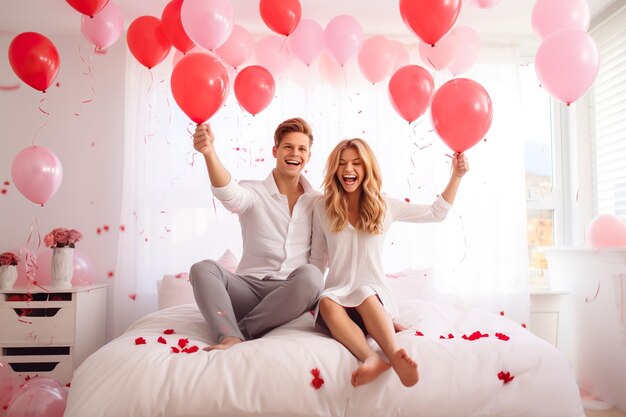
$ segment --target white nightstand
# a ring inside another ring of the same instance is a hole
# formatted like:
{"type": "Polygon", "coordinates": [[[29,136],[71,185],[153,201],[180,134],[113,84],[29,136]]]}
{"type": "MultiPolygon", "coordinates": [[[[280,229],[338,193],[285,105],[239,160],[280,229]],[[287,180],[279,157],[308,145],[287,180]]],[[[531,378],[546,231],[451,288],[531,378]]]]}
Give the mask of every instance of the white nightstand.
{"type": "Polygon", "coordinates": [[[16,374],[23,377],[36,375],[51,377],[63,384],[70,383],[73,372],[84,359],[105,343],[106,318],[106,299],[107,283],[94,285],[73,287],[69,289],[59,289],[34,287],[29,290],[24,287],[18,287],[8,290],[0,290],[0,362],[8,363],[16,374]],[[30,302],[24,298],[32,296],[30,302]]]}
{"type": "Polygon", "coordinates": [[[554,290],[531,290],[530,295],[531,304],[530,305],[530,330],[537,336],[559,348],[559,324],[562,307],[562,297],[568,294],[566,291],[554,290]]]}

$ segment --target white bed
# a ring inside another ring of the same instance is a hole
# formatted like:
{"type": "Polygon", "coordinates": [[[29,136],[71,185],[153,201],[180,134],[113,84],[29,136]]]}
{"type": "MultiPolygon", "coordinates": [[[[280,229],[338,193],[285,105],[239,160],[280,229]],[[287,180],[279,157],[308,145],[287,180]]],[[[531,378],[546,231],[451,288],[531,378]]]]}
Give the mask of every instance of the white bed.
{"type": "Polygon", "coordinates": [[[312,316],[307,313],[257,340],[238,345],[226,351],[205,352],[200,349],[210,343],[205,322],[194,304],[175,306],[150,314],[133,324],[126,333],[104,346],[85,361],[74,374],[64,417],[113,417],[288,416],[296,417],[327,416],[364,417],[368,416],[453,417],[473,416],[522,417],[584,417],[577,386],[565,357],[552,346],[535,336],[516,322],[481,309],[476,309],[463,313],[443,303],[413,300],[400,302],[401,320],[412,325],[410,330],[398,334],[399,344],[408,349],[419,364],[420,382],[412,388],[404,388],[393,372],[388,372],[372,383],[354,389],[350,384],[350,376],[358,362],[344,347],[321,331],[313,329],[312,316]],[[198,346],[200,350],[193,353],[174,353],[171,348],[182,338],[189,338],[189,346],[198,346]],[[476,330],[489,336],[467,340],[476,330]],[[313,385],[313,368],[320,371],[316,380],[317,390],[313,385]],[[142,336],[147,343],[137,345],[134,341],[142,336]],[[503,372],[514,378],[504,384],[503,372]],[[508,336],[506,341],[496,337],[496,333],[508,336]],[[162,334],[167,329],[174,329],[176,334],[162,334]],[[158,343],[158,337],[163,337],[167,344],[158,343]]]}

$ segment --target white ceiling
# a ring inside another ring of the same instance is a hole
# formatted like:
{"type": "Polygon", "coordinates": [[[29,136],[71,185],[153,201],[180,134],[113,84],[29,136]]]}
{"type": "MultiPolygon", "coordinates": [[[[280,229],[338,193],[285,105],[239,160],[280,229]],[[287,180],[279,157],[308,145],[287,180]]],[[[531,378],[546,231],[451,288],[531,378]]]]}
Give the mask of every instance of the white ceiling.
{"type": "MultiPolygon", "coordinates": [[[[45,34],[77,33],[80,26],[80,14],[63,0],[1,0],[0,34],[11,35],[26,31],[35,31],[45,34]]],[[[335,16],[343,14],[350,14],[359,20],[366,34],[382,34],[396,36],[411,35],[400,17],[398,0],[301,0],[303,17],[315,20],[324,26],[335,16]]],[[[469,0],[465,0],[458,24],[471,26],[484,35],[528,36],[533,35],[530,20],[534,0],[503,0],[491,9],[481,9],[473,6],[469,0]]],[[[235,22],[245,27],[252,33],[270,32],[261,19],[258,9],[258,0],[231,0],[235,13],[235,22]]],[[[112,0],[122,10],[125,18],[125,28],[135,18],[142,15],[152,15],[160,17],[163,8],[170,0],[112,0]]],[[[596,15],[615,0],[588,0],[592,15],[596,15]]]]}

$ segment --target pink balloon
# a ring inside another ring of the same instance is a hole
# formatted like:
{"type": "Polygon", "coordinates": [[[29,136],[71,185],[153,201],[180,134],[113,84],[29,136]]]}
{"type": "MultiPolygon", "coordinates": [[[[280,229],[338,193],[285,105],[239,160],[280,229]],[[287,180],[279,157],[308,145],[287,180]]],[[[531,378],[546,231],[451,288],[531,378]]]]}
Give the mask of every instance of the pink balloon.
{"type": "Polygon", "coordinates": [[[13,398],[7,410],[7,417],[62,417],[64,413],[67,399],[59,390],[45,387],[34,387],[20,393],[13,398]]]}
{"type": "Polygon", "coordinates": [[[251,34],[242,26],[235,24],[231,34],[223,45],[217,48],[215,52],[222,62],[231,67],[236,68],[240,67],[243,64],[251,57],[254,47],[254,41],[251,34]]]}
{"type": "Polygon", "coordinates": [[[459,48],[459,39],[456,33],[451,31],[440,40],[437,44],[433,45],[427,44],[420,42],[418,49],[422,61],[434,69],[439,71],[448,67],[454,59],[459,48]]]}
{"type": "Polygon", "coordinates": [[[59,382],[52,378],[40,376],[37,375],[24,382],[19,388],[18,393],[28,390],[33,389],[36,387],[41,387],[60,390],[60,394],[67,396],[63,387],[59,382]]]}
{"type": "Polygon", "coordinates": [[[255,49],[255,58],[258,65],[266,69],[276,78],[283,74],[291,64],[292,58],[288,48],[286,38],[278,35],[268,35],[257,42],[255,49]]]}
{"type": "Polygon", "coordinates": [[[396,55],[396,51],[390,41],[384,36],[377,35],[369,38],[364,42],[358,54],[358,64],[361,71],[367,80],[374,84],[379,82],[390,76],[394,68],[396,55]]]}
{"type": "Polygon", "coordinates": [[[447,82],[440,87],[434,95],[431,106],[431,114],[434,128],[445,144],[455,152],[463,152],[473,146],[483,138],[489,130],[492,120],[492,102],[486,90],[478,82],[464,78],[457,78],[447,82]]]}
{"type": "Polygon", "coordinates": [[[534,31],[543,41],[552,34],[562,30],[578,30],[586,32],[590,23],[590,9],[587,0],[537,0],[533,8],[531,18],[531,23],[534,31]]]}
{"type": "Polygon", "coordinates": [[[11,399],[12,399],[18,388],[18,384],[17,377],[14,373],[7,362],[0,362],[0,415],[2,415],[2,410],[6,409],[11,399]]]}
{"type": "MultiPolygon", "coordinates": [[[[93,265],[87,256],[75,248],[73,256],[73,268],[72,285],[78,286],[85,285],[89,285],[93,283],[93,265]]],[[[35,279],[38,285],[50,285],[51,281],[51,267],[52,249],[48,248],[43,248],[37,254],[37,270],[35,275],[35,279]]],[[[18,263],[17,269],[18,273],[18,277],[15,286],[28,286],[28,281],[26,275],[26,267],[24,261],[18,263]]]]}
{"type": "Polygon", "coordinates": [[[589,224],[586,229],[586,240],[589,245],[593,247],[622,247],[626,246],[626,223],[625,223],[617,217],[609,214],[602,214],[595,217],[589,224]]]}
{"type": "Polygon", "coordinates": [[[394,66],[393,64],[394,71],[402,67],[410,64],[410,58],[409,53],[405,45],[400,42],[396,40],[389,40],[393,46],[395,53],[394,66]]]}
{"type": "Polygon", "coordinates": [[[231,3],[227,0],[184,0],[181,10],[181,19],[183,27],[191,40],[197,45],[207,50],[214,50],[223,44],[229,37],[233,29],[233,20],[234,12],[231,3]]]}
{"type": "Polygon", "coordinates": [[[472,4],[480,8],[488,8],[492,7],[501,1],[499,0],[472,0],[471,3],[472,4]]]}
{"type": "Polygon", "coordinates": [[[310,19],[302,19],[288,39],[288,43],[290,52],[305,64],[308,66],[320,55],[324,48],[324,30],[320,24],[310,19]]]}
{"type": "Polygon", "coordinates": [[[452,29],[451,34],[455,34],[459,41],[459,46],[452,61],[447,67],[455,77],[456,76],[465,72],[474,66],[479,57],[481,46],[481,41],[480,36],[476,30],[470,27],[464,26],[458,26],[452,29]]]}
{"type": "Polygon", "coordinates": [[[584,95],[594,83],[599,70],[599,53],[596,44],[588,34],[579,30],[563,30],[552,35],[543,41],[539,47],[535,59],[535,68],[538,79],[542,87],[552,96],[568,105],[574,102],[584,95]]]}
{"type": "Polygon", "coordinates": [[[124,28],[123,16],[121,12],[114,2],[110,1],[105,7],[92,18],[82,14],[81,21],[81,31],[85,38],[100,49],[106,49],[115,43],[119,38],[124,28]]]}
{"type": "Polygon", "coordinates": [[[32,146],[26,148],[16,155],[13,161],[11,169],[12,177],[14,183],[18,190],[28,199],[37,204],[44,205],[57,191],[62,181],[63,171],[61,163],[58,157],[51,151],[45,147],[37,146],[32,146]]]}
{"type": "Polygon", "coordinates": [[[320,75],[324,83],[335,89],[339,89],[346,86],[346,82],[345,69],[333,58],[332,58],[328,52],[323,52],[320,57],[319,66],[320,75]]]}
{"type": "Polygon", "coordinates": [[[360,24],[354,17],[347,15],[341,15],[332,19],[328,24],[324,32],[324,41],[326,48],[335,59],[343,66],[353,57],[359,52],[363,43],[363,30],[360,24]]]}

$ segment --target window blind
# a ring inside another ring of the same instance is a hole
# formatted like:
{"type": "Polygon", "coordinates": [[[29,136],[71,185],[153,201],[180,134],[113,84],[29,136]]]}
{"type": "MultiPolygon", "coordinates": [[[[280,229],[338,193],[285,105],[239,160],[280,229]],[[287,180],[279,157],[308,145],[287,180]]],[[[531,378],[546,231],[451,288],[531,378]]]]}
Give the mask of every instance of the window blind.
{"type": "Polygon", "coordinates": [[[594,144],[593,167],[594,207],[597,214],[612,214],[626,221],[626,8],[625,6],[591,33],[600,51],[600,70],[593,89],[593,130],[594,144]]]}

